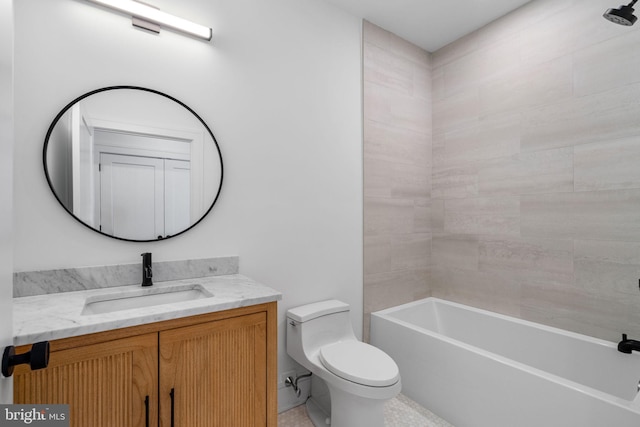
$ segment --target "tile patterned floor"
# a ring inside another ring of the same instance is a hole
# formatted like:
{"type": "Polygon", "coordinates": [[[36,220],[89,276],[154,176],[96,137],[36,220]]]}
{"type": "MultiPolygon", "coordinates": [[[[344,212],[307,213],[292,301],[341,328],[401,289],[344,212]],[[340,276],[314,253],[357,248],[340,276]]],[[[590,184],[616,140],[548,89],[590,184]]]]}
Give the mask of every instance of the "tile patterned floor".
{"type": "MultiPolygon", "coordinates": [[[[389,401],[385,407],[385,427],[454,427],[418,404],[405,396],[401,394],[389,401]]],[[[313,427],[313,425],[306,415],[304,404],[278,415],[278,427],[313,427]]]]}

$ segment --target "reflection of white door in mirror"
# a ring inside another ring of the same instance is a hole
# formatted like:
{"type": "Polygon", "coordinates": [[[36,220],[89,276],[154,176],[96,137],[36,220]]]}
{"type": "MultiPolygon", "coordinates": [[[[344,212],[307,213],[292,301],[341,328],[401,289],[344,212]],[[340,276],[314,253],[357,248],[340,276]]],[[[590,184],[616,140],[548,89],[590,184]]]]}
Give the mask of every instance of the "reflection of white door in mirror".
{"type": "Polygon", "coordinates": [[[100,153],[100,192],[101,232],[114,236],[121,232],[140,240],[152,240],[156,238],[165,238],[188,228],[190,224],[190,162],[182,160],[100,153]]]}
{"type": "Polygon", "coordinates": [[[163,216],[164,204],[164,160],[156,158],[109,154],[102,153],[100,157],[100,182],[101,190],[100,194],[101,232],[110,235],[128,235],[135,239],[146,240],[154,239],[160,236],[164,236],[164,220],[163,216]]]}
{"type": "Polygon", "coordinates": [[[188,228],[191,224],[190,212],[191,198],[190,192],[191,184],[191,170],[189,161],[165,159],[165,166],[165,235],[171,236],[180,232],[188,228]]]}

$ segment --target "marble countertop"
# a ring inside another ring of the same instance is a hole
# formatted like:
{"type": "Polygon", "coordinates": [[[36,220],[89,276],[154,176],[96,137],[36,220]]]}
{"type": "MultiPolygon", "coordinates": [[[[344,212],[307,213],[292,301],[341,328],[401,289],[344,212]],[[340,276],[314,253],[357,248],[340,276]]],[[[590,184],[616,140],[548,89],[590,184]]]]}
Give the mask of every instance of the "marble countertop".
{"type": "Polygon", "coordinates": [[[14,298],[13,302],[14,334],[14,345],[30,344],[41,341],[58,339],[172,319],[219,311],[280,300],[283,296],[277,291],[239,274],[234,274],[154,283],[153,287],[143,289],[150,292],[159,293],[173,289],[198,285],[213,295],[212,297],[180,302],[175,302],[139,308],[121,310],[97,314],[82,314],[87,298],[91,301],[105,298],[109,300],[139,292],[143,288],[139,285],[126,286],[14,298]]]}

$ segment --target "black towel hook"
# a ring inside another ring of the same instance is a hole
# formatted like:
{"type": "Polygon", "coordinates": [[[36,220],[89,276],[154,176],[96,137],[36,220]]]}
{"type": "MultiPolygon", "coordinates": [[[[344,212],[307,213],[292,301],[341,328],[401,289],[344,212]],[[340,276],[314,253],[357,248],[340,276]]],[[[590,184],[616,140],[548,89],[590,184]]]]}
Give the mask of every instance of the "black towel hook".
{"type": "Polygon", "coordinates": [[[14,346],[9,346],[5,348],[2,360],[2,373],[4,377],[10,377],[13,373],[15,365],[25,364],[29,364],[31,369],[34,370],[46,368],[48,365],[50,350],[49,341],[42,341],[32,345],[31,350],[25,353],[18,355],[16,355],[14,346]]]}

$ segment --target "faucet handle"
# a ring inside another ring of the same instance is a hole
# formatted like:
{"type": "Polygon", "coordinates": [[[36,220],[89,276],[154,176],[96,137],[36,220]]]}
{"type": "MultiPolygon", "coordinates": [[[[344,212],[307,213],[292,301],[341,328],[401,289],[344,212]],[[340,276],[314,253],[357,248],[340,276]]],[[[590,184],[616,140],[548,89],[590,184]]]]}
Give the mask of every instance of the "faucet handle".
{"type": "Polygon", "coordinates": [[[627,335],[628,334],[624,333],[622,335],[622,340],[625,341],[627,340],[627,335]]]}

